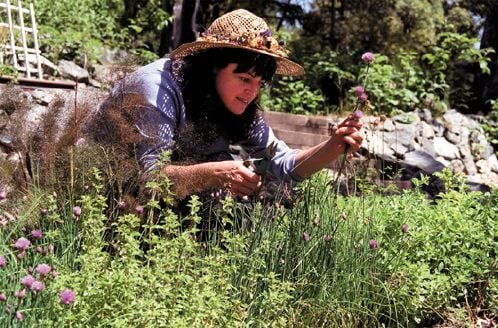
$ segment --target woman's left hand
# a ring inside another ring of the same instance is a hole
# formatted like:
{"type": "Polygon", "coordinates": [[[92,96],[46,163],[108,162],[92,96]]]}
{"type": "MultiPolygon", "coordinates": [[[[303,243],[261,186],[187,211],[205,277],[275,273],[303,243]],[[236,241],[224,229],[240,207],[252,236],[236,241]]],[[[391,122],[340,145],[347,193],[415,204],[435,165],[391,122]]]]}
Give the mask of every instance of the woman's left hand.
{"type": "Polygon", "coordinates": [[[363,141],[363,136],[360,130],[361,130],[363,124],[362,120],[353,114],[351,114],[340,123],[333,127],[331,131],[331,139],[333,139],[333,144],[338,148],[337,151],[343,153],[346,148],[349,153],[354,152],[359,150],[363,141]]]}

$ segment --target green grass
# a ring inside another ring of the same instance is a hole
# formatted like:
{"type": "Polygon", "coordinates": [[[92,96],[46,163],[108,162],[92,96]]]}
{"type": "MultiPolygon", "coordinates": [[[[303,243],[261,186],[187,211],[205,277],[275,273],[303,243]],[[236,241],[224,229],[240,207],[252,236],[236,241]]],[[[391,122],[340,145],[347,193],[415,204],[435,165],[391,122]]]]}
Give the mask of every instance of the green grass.
{"type": "Polygon", "coordinates": [[[8,198],[0,203],[3,220],[8,212],[15,218],[0,227],[0,254],[6,258],[6,266],[0,269],[0,293],[7,294],[7,302],[0,302],[0,312],[10,308],[10,314],[0,315],[0,326],[155,327],[280,327],[297,326],[358,327],[389,326],[393,327],[428,326],[444,320],[468,320],[497,312],[498,287],[496,251],[498,247],[497,191],[486,194],[465,191],[456,178],[449,175],[444,177],[451,190],[432,201],[417,189],[396,195],[385,196],[364,190],[361,197],[338,196],[327,174],[320,174],[297,187],[293,192],[288,207],[264,201],[239,202],[229,197],[203,201],[195,196],[190,201],[190,213],[181,216],[173,212],[167,184],[152,184],[154,191],[142,214],[110,212],[108,208],[118,208],[117,200],[109,199],[101,173],[93,169],[84,179],[89,186],[72,200],[33,187],[24,197],[8,198]],[[27,291],[24,299],[18,302],[13,293],[21,289],[20,278],[41,263],[48,263],[58,274],[44,279],[45,289],[37,294],[27,291]],[[18,259],[14,241],[36,228],[43,230],[42,239],[33,240],[23,259],[18,259]],[[76,292],[76,301],[71,305],[60,304],[58,295],[66,287],[76,292]],[[200,231],[208,215],[218,225],[207,233],[200,231]],[[71,210],[74,205],[82,207],[81,215],[76,221],[71,210]],[[15,318],[16,311],[22,311],[24,318],[22,322],[15,318]],[[36,245],[48,250],[45,255],[36,252],[36,245]],[[371,240],[376,240],[378,248],[371,248],[371,240]]]}

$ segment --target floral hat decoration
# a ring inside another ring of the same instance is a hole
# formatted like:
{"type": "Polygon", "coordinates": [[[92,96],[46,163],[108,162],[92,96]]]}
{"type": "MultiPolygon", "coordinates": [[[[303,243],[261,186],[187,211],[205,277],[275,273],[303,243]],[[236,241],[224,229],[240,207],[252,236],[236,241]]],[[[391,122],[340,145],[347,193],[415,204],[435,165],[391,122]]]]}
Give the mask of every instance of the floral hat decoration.
{"type": "Polygon", "coordinates": [[[275,38],[271,36],[271,32],[264,20],[248,11],[243,9],[239,9],[225,14],[216,19],[202,35],[198,37],[196,41],[184,44],[180,46],[170,53],[170,58],[177,59],[190,55],[202,50],[213,48],[239,48],[254,52],[265,54],[275,58],[277,65],[276,74],[297,76],[304,74],[304,70],[302,66],[288,59],[287,51],[284,48],[275,38]]]}

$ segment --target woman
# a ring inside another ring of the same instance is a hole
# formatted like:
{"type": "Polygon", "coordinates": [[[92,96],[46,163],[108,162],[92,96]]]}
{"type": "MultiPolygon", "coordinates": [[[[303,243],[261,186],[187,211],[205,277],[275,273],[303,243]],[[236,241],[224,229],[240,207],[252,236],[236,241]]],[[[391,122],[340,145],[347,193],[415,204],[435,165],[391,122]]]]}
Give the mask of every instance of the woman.
{"type": "Polygon", "coordinates": [[[236,195],[242,196],[251,195],[260,187],[262,180],[261,175],[268,174],[285,181],[301,181],[321,169],[344,153],[358,150],[362,141],[360,121],[352,115],[335,127],[330,139],[307,150],[292,150],[282,141],[277,139],[264,120],[259,110],[258,97],[261,86],[270,81],[274,74],[301,75],[305,72],[302,67],[288,59],[285,50],[271,34],[264,20],[245,10],[235,10],[216,19],[202,36],[194,42],[182,45],[172,52],[168,58],[162,58],[134,72],[113,93],[114,100],[136,94],[143,98],[143,104],[136,106],[136,125],[143,139],[138,152],[142,163],[148,172],[158,168],[173,181],[177,197],[182,198],[190,194],[208,190],[222,188],[236,195]],[[241,160],[233,160],[230,154],[230,145],[238,145],[254,159],[268,155],[270,146],[276,146],[264,168],[265,172],[256,172],[241,160]],[[164,151],[171,151],[171,161],[165,164],[158,159],[164,151]]]}

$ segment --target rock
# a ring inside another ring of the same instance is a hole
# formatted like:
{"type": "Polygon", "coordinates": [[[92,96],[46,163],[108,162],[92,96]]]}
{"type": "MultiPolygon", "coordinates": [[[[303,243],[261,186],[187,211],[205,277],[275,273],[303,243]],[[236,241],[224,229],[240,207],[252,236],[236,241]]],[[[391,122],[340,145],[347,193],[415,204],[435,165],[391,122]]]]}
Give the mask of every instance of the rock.
{"type": "Polygon", "coordinates": [[[435,151],[437,156],[440,156],[446,159],[452,160],[455,159],[460,158],[460,153],[458,148],[453,144],[448,141],[444,138],[440,137],[436,137],[434,140],[434,145],[435,151]]]}
{"type": "Polygon", "coordinates": [[[421,120],[427,123],[432,123],[433,119],[433,118],[432,114],[430,110],[426,108],[422,109],[419,109],[415,110],[415,113],[419,116],[420,120],[421,120]]]}
{"type": "Polygon", "coordinates": [[[468,126],[468,119],[463,115],[455,110],[449,110],[444,114],[442,118],[443,124],[446,130],[454,134],[460,135],[464,127],[468,126]]]}
{"type": "Polygon", "coordinates": [[[414,144],[417,142],[415,141],[417,130],[416,125],[408,124],[397,124],[396,126],[396,130],[392,133],[393,135],[392,139],[394,139],[394,142],[403,145],[407,147],[409,151],[414,150],[415,148],[414,144]]]}
{"type": "Polygon", "coordinates": [[[397,115],[392,118],[395,122],[398,122],[404,124],[411,124],[415,123],[420,122],[420,120],[419,116],[415,113],[408,112],[406,113],[402,113],[397,115]]]}
{"type": "Polygon", "coordinates": [[[436,135],[435,134],[433,127],[427,123],[423,121],[419,123],[418,122],[417,129],[419,131],[418,135],[418,139],[430,139],[428,140],[434,139],[436,135]]]}
{"type": "Polygon", "coordinates": [[[467,175],[473,175],[477,174],[477,168],[473,159],[471,156],[463,156],[462,159],[462,163],[464,164],[467,175]]]}
{"type": "Polygon", "coordinates": [[[494,152],[494,150],[487,140],[486,137],[482,131],[475,130],[470,133],[470,147],[472,154],[476,159],[476,160],[489,158],[494,152]]]}
{"type": "Polygon", "coordinates": [[[405,154],[403,162],[409,165],[420,168],[424,173],[431,174],[440,171],[446,167],[445,165],[438,161],[434,159],[434,157],[429,154],[421,150],[417,150],[412,152],[405,154]]]}
{"type": "Polygon", "coordinates": [[[40,89],[35,89],[31,94],[32,99],[36,101],[38,104],[46,106],[50,104],[53,100],[54,99],[54,95],[53,94],[40,89]]]}
{"type": "Polygon", "coordinates": [[[488,174],[492,172],[491,167],[488,161],[483,159],[479,160],[475,163],[479,173],[486,174],[488,174]]]}
{"type": "Polygon", "coordinates": [[[395,130],[395,126],[393,121],[390,119],[386,119],[382,124],[381,122],[380,129],[382,131],[391,132],[395,130]]]}
{"type": "Polygon", "coordinates": [[[489,164],[490,168],[493,172],[497,172],[498,174],[498,160],[496,155],[494,154],[492,154],[487,160],[489,164]]]}
{"type": "Polygon", "coordinates": [[[72,62],[72,61],[61,60],[59,63],[58,67],[62,77],[69,79],[73,81],[82,82],[88,82],[89,80],[89,75],[88,71],[72,62]]]}
{"type": "Polygon", "coordinates": [[[449,166],[454,173],[465,173],[466,169],[466,168],[463,162],[459,159],[454,159],[456,160],[452,160],[449,166]]]}

